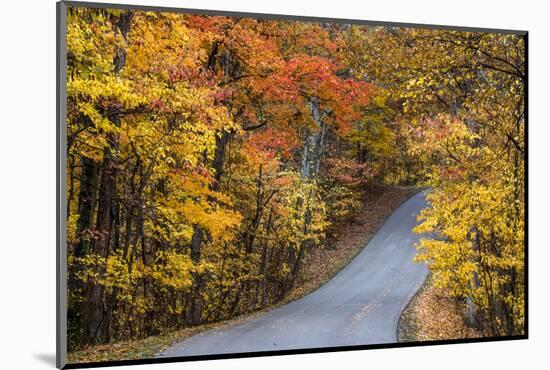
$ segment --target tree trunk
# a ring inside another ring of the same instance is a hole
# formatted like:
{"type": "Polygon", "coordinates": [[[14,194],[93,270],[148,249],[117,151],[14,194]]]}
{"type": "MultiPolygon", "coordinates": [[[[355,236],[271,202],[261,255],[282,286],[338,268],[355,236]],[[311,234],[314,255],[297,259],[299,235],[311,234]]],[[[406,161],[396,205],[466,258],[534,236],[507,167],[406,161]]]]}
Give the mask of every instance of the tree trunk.
{"type": "Polygon", "coordinates": [[[68,316],[69,328],[70,331],[69,336],[77,343],[86,343],[86,334],[84,329],[86,320],[86,304],[79,299],[87,295],[86,284],[76,276],[84,269],[79,259],[89,254],[91,250],[92,240],[92,236],[91,232],[94,212],[97,194],[98,172],[98,164],[93,160],[86,157],[81,157],[80,188],[78,202],[78,212],[79,216],[77,224],[77,230],[78,242],[73,250],[74,263],[72,267],[68,282],[69,290],[75,299],[69,306],[68,316]]]}
{"type": "Polygon", "coordinates": [[[306,250],[309,246],[310,240],[308,236],[309,232],[309,228],[311,221],[311,211],[308,205],[304,217],[304,221],[303,230],[304,238],[300,244],[297,255],[292,272],[292,279],[291,288],[295,284],[297,280],[301,270],[302,263],[306,250]]]}
{"type": "Polygon", "coordinates": [[[266,238],[263,244],[261,261],[260,272],[261,280],[260,284],[261,296],[261,305],[263,308],[266,304],[267,296],[267,291],[266,287],[267,283],[267,276],[268,254],[268,250],[269,238],[271,227],[273,211],[274,210],[270,209],[265,226],[265,232],[266,238]]]}
{"type": "Polygon", "coordinates": [[[226,147],[230,137],[230,133],[224,130],[222,130],[216,137],[216,148],[215,148],[213,164],[215,181],[212,187],[216,191],[221,188],[221,181],[223,174],[223,170],[225,158],[225,153],[226,147]]]}
{"type": "Polygon", "coordinates": [[[302,179],[306,179],[309,178],[310,174],[310,153],[310,134],[309,129],[306,129],[305,138],[304,138],[302,155],[301,162],[300,174],[302,179]]]}
{"type": "MultiPolygon", "coordinates": [[[[119,292],[119,288],[115,286],[112,289],[111,293],[107,299],[105,305],[104,323],[102,326],[102,336],[107,343],[111,341],[111,328],[113,313],[116,308],[117,302],[116,300],[119,292]]],[[[112,248],[115,252],[120,250],[120,202],[115,199],[112,206],[113,227],[114,233],[113,237],[111,241],[112,248]]]]}
{"type": "MultiPolygon", "coordinates": [[[[101,178],[101,182],[99,190],[99,196],[96,226],[96,231],[98,235],[93,247],[94,254],[100,257],[108,258],[110,247],[113,217],[112,210],[114,199],[116,195],[116,180],[117,170],[116,159],[112,156],[110,147],[105,149],[101,178]]],[[[107,339],[104,337],[106,330],[104,316],[105,312],[104,301],[104,289],[97,281],[91,280],[89,283],[87,322],[86,332],[89,343],[102,343],[107,339]]],[[[97,272],[98,276],[102,276],[105,272],[103,267],[99,267],[97,272]]],[[[115,149],[118,143],[117,139],[113,137],[112,149],[115,149]]]]}
{"type": "Polygon", "coordinates": [[[86,157],[81,157],[81,172],[79,198],[79,218],[77,224],[77,233],[79,240],[74,250],[74,257],[82,257],[90,253],[92,240],[89,234],[91,230],[97,193],[98,175],[98,164],[93,160],[86,157]]]}
{"type": "MultiPolygon", "coordinates": [[[[479,328],[481,322],[479,310],[471,297],[467,295],[466,300],[466,316],[468,324],[474,327],[479,328]]],[[[475,238],[473,242],[473,249],[476,254],[480,251],[480,241],[479,234],[476,227],[474,226],[473,230],[475,234],[475,238]]],[[[476,290],[479,286],[479,281],[478,272],[474,271],[471,278],[470,283],[472,291],[476,290]]]]}
{"type": "Polygon", "coordinates": [[[312,218],[312,212],[310,207],[311,195],[311,190],[306,200],[306,208],[304,216],[303,231],[303,239],[299,247],[292,271],[291,284],[290,288],[294,286],[299,276],[301,269],[302,263],[306,250],[309,246],[310,242],[309,233],[310,232],[309,228],[311,224],[312,218]]]}
{"type": "Polygon", "coordinates": [[[326,112],[320,108],[317,98],[313,97],[310,100],[310,108],[313,120],[315,124],[315,128],[310,133],[310,129],[306,129],[304,141],[301,165],[301,169],[300,171],[302,179],[313,177],[319,172],[324,149],[326,132],[327,126],[323,119],[326,112]]]}
{"type": "MultiPolygon", "coordinates": [[[[202,275],[195,271],[193,274],[194,286],[191,296],[190,323],[193,325],[197,325],[201,323],[202,305],[201,291],[202,285],[202,275]]],[[[199,225],[195,224],[193,227],[194,231],[191,243],[191,257],[192,261],[196,266],[200,263],[201,257],[201,244],[203,239],[204,233],[202,229],[199,225]]]]}
{"type": "MultiPolygon", "coordinates": [[[[118,135],[110,133],[106,135],[109,146],[105,148],[102,166],[101,181],[99,188],[99,196],[96,229],[98,236],[93,247],[94,254],[104,258],[108,257],[111,239],[113,216],[112,211],[116,196],[117,164],[116,152],[118,147],[118,135]]],[[[97,281],[90,280],[87,297],[86,328],[87,343],[100,343],[106,341],[105,334],[108,331],[105,326],[104,289],[97,281]]],[[[121,14],[116,25],[116,31],[120,32],[125,39],[130,29],[133,13],[126,12],[121,14]]],[[[124,48],[118,48],[115,53],[113,61],[115,74],[119,72],[124,66],[126,58],[126,52],[124,48]]],[[[108,109],[107,116],[114,126],[120,127],[120,118],[116,111],[116,108],[108,109]]],[[[105,272],[101,266],[97,272],[99,277],[105,272]]]]}

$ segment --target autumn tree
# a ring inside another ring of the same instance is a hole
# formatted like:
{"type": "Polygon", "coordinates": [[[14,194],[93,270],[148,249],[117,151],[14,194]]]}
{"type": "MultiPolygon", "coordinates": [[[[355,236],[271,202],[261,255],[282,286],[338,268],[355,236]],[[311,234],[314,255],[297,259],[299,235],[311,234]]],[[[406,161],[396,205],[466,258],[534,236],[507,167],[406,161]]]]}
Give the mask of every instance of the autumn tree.
{"type": "Polygon", "coordinates": [[[392,109],[385,119],[401,126],[397,134],[405,138],[403,145],[408,151],[401,164],[410,178],[411,170],[417,179],[432,187],[428,199],[431,205],[419,215],[423,223],[416,229],[437,237],[423,240],[419,246],[418,260],[427,262],[434,273],[436,283],[467,301],[469,321],[491,335],[511,335],[523,332],[524,324],[524,194],[525,124],[524,86],[525,82],[524,41],[520,36],[497,34],[381,27],[375,28],[356,27],[349,32],[350,50],[358,73],[383,88],[381,95],[392,109]],[[368,52],[359,54],[359,48],[368,52]],[[387,58],[374,58],[382,54],[387,58]]]}

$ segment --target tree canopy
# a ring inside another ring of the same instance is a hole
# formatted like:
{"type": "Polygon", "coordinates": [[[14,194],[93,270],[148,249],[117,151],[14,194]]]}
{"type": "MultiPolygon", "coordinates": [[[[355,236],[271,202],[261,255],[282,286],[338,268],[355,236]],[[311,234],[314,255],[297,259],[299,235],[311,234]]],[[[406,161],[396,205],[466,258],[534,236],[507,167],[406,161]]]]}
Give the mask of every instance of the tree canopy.
{"type": "Polygon", "coordinates": [[[70,347],[148,336],[165,330],[227,319],[275,303],[299,283],[309,250],[326,247],[326,233],[351,217],[360,206],[363,193],[374,183],[429,186],[429,207],[421,213],[417,231],[432,236],[420,242],[417,259],[428,263],[438,284],[469,303],[469,314],[488,335],[518,334],[524,331],[525,90],[524,40],[519,36],[494,33],[447,31],[152,12],[69,7],[67,25],[67,189],[70,347]]]}

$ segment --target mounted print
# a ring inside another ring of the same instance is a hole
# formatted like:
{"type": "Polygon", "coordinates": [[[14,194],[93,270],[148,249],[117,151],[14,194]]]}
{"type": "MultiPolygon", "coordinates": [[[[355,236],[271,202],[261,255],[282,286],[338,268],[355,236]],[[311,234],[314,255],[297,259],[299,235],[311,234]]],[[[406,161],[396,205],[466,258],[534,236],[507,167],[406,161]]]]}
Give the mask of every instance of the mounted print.
{"type": "Polygon", "coordinates": [[[58,14],[58,366],[68,368],[177,361],[527,338],[526,210],[527,32],[256,14],[61,1],[58,14]]]}

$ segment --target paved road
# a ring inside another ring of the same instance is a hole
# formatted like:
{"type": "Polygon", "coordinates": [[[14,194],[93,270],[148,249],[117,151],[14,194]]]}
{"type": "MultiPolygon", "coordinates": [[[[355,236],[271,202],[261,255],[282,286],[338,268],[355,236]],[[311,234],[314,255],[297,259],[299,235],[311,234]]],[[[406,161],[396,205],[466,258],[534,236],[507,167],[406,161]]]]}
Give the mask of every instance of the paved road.
{"type": "Polygon", "coordinates": [[[187,356],[279,350],[345,346],[397,342],[396,330],[400,313],[428,275],[426,266],[412,261],[416,252],[414,244],[421,237],[410,230],[416,225],[415,214],[427,205],[422,192],[409,199],[390,216],[361,253],[347,266],[325,285],[305,297],[240,323],[204,332],[174,345],[163,352],[157,357],[187,356]]]}

